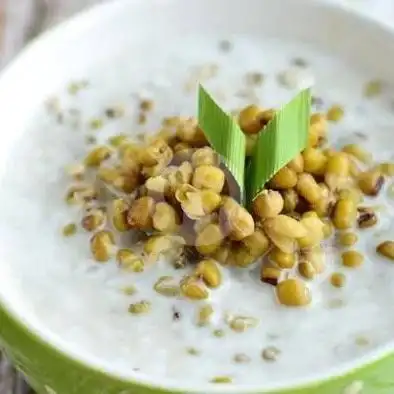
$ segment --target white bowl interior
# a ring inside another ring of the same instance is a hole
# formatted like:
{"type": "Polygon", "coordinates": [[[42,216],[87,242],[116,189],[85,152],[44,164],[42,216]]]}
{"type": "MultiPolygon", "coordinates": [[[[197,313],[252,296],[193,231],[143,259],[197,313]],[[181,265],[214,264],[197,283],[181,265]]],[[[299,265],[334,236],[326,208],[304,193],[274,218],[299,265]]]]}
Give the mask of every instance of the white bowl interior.
{"type": "MultiPolygon", "coordinates": [[[[62,309],[75,312],[74,319],[81,319],[89,308],[94,309],[93,288],[85,287],[83,276],[87,268],[77,266],[78,251],[64,258],[65,250],[50,245],[56,235],[45,232],[45,240],[35,236],[38,223],[47,221],[45,214],[52,215],[51,222],[60,225],[67,219],[63,213],[51,211],[51,200],[62,196],[42,189],[42,197],[48,200],[48,209],[36,213],[20,179],[10,180],[9,173],[14,170],[19,174],[30,170],[30,160],[49,160],[60,151],[48,149],[32,152],[26,157],[16,154],[21,139],[29,138],[30,126],[50,128],[50,122],[43,117],[42,103],[52,94],[64,88],[71,79],[86,78],[104,83],[93,85],[94,98],[79,102],[92,117],[96,110],[109,102],[126,99],[129,94],[125,86],[130,86],[130,93],[137,87],[148,90],[153,83],[167,91],[180,68],[196,61],[209,61],[216,52],[215,42],[222,37],[243,43],[245,49],[240,64],[255,67],[263,53],[249,57],[248,42],[267,44],[271,48],[280,47],[279,53],[291,53],[299,44],[307,53],[323,51],[347,62],[361,75],[377,76],[388,81],[394,81],[394,43],[393,32],[384,29],[373,22],[320,2],[285,0],[249,0],[245,2],[233,0],[191,0],[187,2],[172,0],[131,0],[113,2],[93,9],[51,31],[27,48],[5,71],[0,80],[0,101],[5,109],[0,118],[1,139],[0,148],[0,168],[4,187],[0,212],[1,223],[0,228],[0,297],[11,311],[36,332],[60,349],[90,365],[127,379],[137,379],[142,382],[190,391],[242,391],[277,388],[300,385],[333,376],[377,358],[393,349],[389,343],[355,360],[345,360],[340,366],[283,382],[270,382],[266,384],[244,384],[223,388],[184,382],[178,383],[163,377],[156,379],[128,370],[114,362],[106,362],[98,354],[80,353],[77,340],[74,344],[53,328],[61,322],[61,316],[55,315],[59,300],[63,300],[62,309]],[[160,74],[163,70],[171,74],[170,80],[150,79],[150,75],[160,74]],[[212,47],[190,46],[187,55],[183,56],[183,49],[190,43],[199,43],[204,46],[212,38],[212,47]],[[42,317],[41,308],[46,302],[52,314],[47,321],[42,317]],[[26,259],[30,259],[35,272],[21,272],[21,268],[26,265],[26,259]],[[25,211],[31,212],[32,224],[24,223],[25,211]],[[59,265],[69,263],[78,274],[59,265]],[[46,249],[42,261],[38,252],[40,248],[46,249]]],[[[78,152],[76,137],[69,135],[62,140],[65,146],[64,157],[71,161],[78,152]]],[[[67,329],[76,338],[84,338],[87,330],[95,330],[94,324],[85,323],[84,327],[70,324],[67,329]]],[[[349,73],[337,78],[339,92],[356,84],[349,73]]],[[[182,111],[193,112],[194,98],[193,94],[182,104],[182,111]]],[[[168,103],[164,111],[178,110],[180,95],[175,91],[174,104],[168,103]]],[[[288,91],[274,97],[270,104],[277,105],[290,97],[288,91]]],[[[51,145],[58,137],[41,135],[42,144],[51,145]]],[[[58,173],[52,173],[48,184],[57,182],[58,173]]],[[[96,279],[105,281],[104,273],[96,273],[96,279]]],[[[324,66],[325,58],[320,56],[319,64],[324,66]]],[[[107,271],[109,278],[114,279],[115,273],[107,271]]]]}

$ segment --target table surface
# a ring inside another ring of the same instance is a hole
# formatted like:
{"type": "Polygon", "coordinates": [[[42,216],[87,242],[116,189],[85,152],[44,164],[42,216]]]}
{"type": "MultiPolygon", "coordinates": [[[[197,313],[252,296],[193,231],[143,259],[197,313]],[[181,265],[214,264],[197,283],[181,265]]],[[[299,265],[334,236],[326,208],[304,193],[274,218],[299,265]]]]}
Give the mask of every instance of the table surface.
{"type": "MultiPolygon", "coordinates": [[[[0,67],[8,63],[21,49],[29,40],[38,35],[43,31],[80,10],[91,5],[102,2],[104,0],[0,0],[0,67]]],[[[351,8],[375,18],[377,18],[386,23],[394,25],[394,0],[325,0],[332,2],[351,8]]],[[[31,394],[32,392],[23,380],[19,373],[14,370],[11,365],[0,353],[0,394],[31,394]]]]}

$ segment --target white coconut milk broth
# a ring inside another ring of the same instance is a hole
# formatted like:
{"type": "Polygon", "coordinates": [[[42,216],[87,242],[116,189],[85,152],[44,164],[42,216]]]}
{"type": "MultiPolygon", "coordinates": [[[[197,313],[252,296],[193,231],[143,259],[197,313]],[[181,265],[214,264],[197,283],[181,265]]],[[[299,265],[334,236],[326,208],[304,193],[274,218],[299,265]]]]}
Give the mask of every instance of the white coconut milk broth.
{"type": "Polygon", "coordinates": [[[268,107],[283,104],[296,93],[278,85],[275,76],[279,71],[288,69],[292,58],[303,57],[310,65],[305,84],[314,83],[314,93],[323,99],[325,108],[335,103],[345,105],[346,117],[340,124],[330,126],[330,137],[339,144],[355,141],[365,145],[380,160],[394,159],[391,132],[394,120],[389,94],[374,100],[362,99],[362,87],[366,81],[377,76],[359,73],[357,69],[309,47],[272,40],[257,42],[242,38],[233,40],[233,50],[225,54],[218,50],[219,37],[200,37],[174,41],[167,47],[157,47],[142,58],[131,58],[123,53],[98,65],[86,75],[91,85],[76,96],[67,95],[66,90],[58,93],[65,121],[61,125],[40,106],[35,121],[26,126],[26,133],[9,163],[9,172],[2,182],[0,233],[1,250],[0,285],[8,289],[9,297],[20,305],[20,313],[61,338],[70,351],[93,360],[104,369],[115,369],[125,376],[135,372],[158,378],[205,382],[218,375],[231,376],[237,384],[271,385],[322,373],[329,368],[354,360],[391,341],[394,324],[394,314],[392,310],[394,266],[375,255],[375,247],[380,241],[394,237],[392,202],[387,196],[387,185],[381,199],[372,201],[373,205],[385,203],[388,209],[379,214],[379,226],[362,232],[357,247],[367,257],[364,266],[355,270],[341,268],[338,254],[327,254],[327,271],[310,284],[314,305],[304,309],[290,309],[277,305],[272,287],[259,281],[258,266],[248,270],[224,269],[224,285],[210,294],[215,316],[211,327],[198,328],[195,324],[199,303],[157,296],[152,289],[153,283],[161,275],[179,275],[164,261],[151,266],[142,274],[122,273],[114,261],[104,264],[95,263],[89,253],[89,235],[80,230],[76,236],[65,239],[60,232],[65,223],[80,221],[79,211],[64,204],[64,195],[69,181],[63,166],[81,159],[88,148],[84,141],[90,132],[87,123],[93,117],[101,116],[106,107],[119,103],[126,106],[126,115],[122,119],[106,121],[103,130],[93,132],[103,143],[111,133],[154,131],[162,116],[196,113],[196,93],[185,93],[184,86],[190,75],[190,67],[211,63],[219,64],[219,74],[204,84],[227,110],[249,103],[248,99],[234,97],[242,89],[245,72],[260,71],[266,75],[266,81],[257,91],[261,104],[268,107]],[[224,317],[225,312],[259,318],[259,325],[242,333],[234,333],[225,326],[224,317]],[[138,94],[156,101],[154,113],[147,126],[136,126],[138,94]],[[152,312],[143,316],[133,316],[127,312],[128,305],[143,299],[152,300],[152,312]],[[342,289],[335,289],[329,283],[329,273],[339,270],[347,275],[347,285],[342,289]],[[281,350],[277,361],[269,363],[262,359],[261,350],[272,345],[281,350]],[[242,352],[252,359],[247,365],[234,363],[233,356],[242,352]],[[127,296],[120,290],[131,283],[139,290],[132,296],[127,296]],[[81,111],[80,127],[70,111],[73,107],[81,111]],[[213,335],[214,329],[223,329],[226,335],[220,339],[213,335]],[[186,349],[192,347],[200,351],[198,356],[188,354],[186,349]],[[360,345],[359,337],[368,338],[368,344],[360,345]],[[173,319],[174,308],[181,314],[178,320],[173,319]]]}

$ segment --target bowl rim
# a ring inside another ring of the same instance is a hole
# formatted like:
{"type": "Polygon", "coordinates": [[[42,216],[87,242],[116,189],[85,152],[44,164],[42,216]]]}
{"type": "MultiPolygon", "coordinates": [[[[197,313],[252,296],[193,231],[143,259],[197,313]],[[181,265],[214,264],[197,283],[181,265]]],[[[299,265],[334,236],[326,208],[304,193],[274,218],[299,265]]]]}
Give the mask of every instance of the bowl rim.
{"type": "MultiPolygon", "coordinates": [[[[394,352],[394,343],[383,346],[365,356],[360,357],[355,360],[341,364],[341,368],[332,368],[309,379],[295,379],[291,386],[279,383],[263,389],[258,385],[211,386],[187,386],[183,383],[175,385],[172,381],[146,376],[131,377],[122,375],[114,370],[104,370],[87,359],[61,347],[60,343],[44,336],[24,319],[10,304],[0,289],[0,313],[4,313],[11,323],[30,340],[41,346],[48,354],[72,363],[78,368],[83,369],[107,379],[120,382],[124,384],[160,391],[170,391],[176,393],[201,393],[202,391],[212,393],[258,393],[267,392],[281,394],[291,391],[311,389],[317,386],[349,376],[369,367],[373,364],[388,359],[394,352]]],[[[50,28],[27,44],[23,50],[0,71],[0,90],[6,80],[12,77],[14,70],[26,63],[26,59],[40,47],[51,41],[55,41],[65,35],[75,36],[87,30],[89,26],[86,22],[89,18],[94,25],[107,14],[107,10],[111,10],[115,7],[122,7],[127,4],[143,2],[143,0],[112,0],[94,5],[80,12],[57,25],[50,28]]],[[[301,0],[304,7],[313,9],[320,8],[322,12],[327,12],[338,15],[344,15],[347,19],[357,21],[363,24],[368,24],[381,34],[389,32],[394,41],[394,26],[356,11],[346,4],[339,4],[326,0],[316,0],[312,2],[308,0],[301,0]]],[[[172,3],[180,0],[148,0],[152,2],[163,2],[172,3]]]]}

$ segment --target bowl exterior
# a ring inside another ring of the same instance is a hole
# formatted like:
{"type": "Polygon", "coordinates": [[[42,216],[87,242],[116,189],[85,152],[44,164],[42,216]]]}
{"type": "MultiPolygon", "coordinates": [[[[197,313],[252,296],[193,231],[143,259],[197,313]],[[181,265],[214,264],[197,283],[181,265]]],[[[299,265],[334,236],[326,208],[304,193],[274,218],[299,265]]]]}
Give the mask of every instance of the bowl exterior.
{"type": "MultiPolygon", "coordinates": [[[[121,380],[74,360],[43,341],[18,320],[0,304],[0,346],[20,371],[24,373],[32,387],[40,394],[151,394],[170,393],[164,388],[144,386],[137,382],[121,380]]],[[[392,394],[394,390],[394,354],[373,363],[344,376],[338,377],[306,387],[269,392],[260,392],[260,394],[392,394]]],[[[181,390],[180,393],[187,394],[181,390]]]]}

